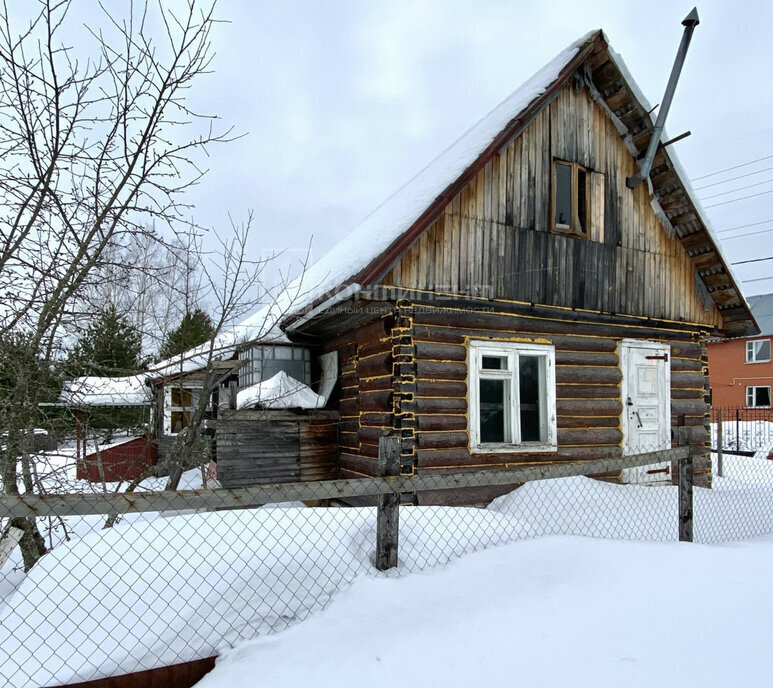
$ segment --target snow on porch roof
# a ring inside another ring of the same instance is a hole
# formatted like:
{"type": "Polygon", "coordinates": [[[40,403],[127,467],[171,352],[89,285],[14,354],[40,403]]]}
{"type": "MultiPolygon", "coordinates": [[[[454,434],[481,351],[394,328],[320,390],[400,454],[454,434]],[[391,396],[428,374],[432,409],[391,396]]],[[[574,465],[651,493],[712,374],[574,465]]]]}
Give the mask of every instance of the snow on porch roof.
{"type": "Polygon", "coordinates": [[[268,379],[237,392],[237,409],[260,407],[271,409],[286,409],[295,408],[308,409],[323,408],[325,403],[325,397],[317,394],[309,387],[288,375],[283,370],[268,379]]]}
{"type": "Polygon", "coordinates": [[[143,406],[152,403],[152,395],[146,384],[144,374],[124,377],[81,377],[66,381],[60,395],[60,402],[69,407],[79,408],[109,406],[143,406]]]}

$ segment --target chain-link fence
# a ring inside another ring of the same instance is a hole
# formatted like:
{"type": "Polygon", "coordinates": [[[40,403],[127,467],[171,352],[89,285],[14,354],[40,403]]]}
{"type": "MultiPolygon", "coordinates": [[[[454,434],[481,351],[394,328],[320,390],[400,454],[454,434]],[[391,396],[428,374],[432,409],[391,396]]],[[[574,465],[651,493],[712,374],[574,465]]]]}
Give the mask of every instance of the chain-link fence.
{"type": "MultiPolygon", "coordinates": [[[[526,538],[554,534],[642,540],[682,540],[692,525],[696,542],[716,542],[773,532],[773,461],[740,456],[723,478],[714,476],[711,489],[693,488],[689,478],[691,448],[682,445],[670,450],[611,459],[559,464],[536,464],[496,470],[420,471],[413,475],[258,486],[236,490],[191,489],[162,493],[154,481],[140,486],[137,492],[90,492],[0,497],[4,529],[0,582],[0,675],[9,686],[55,686],[211,657],[242,640],[282,630],[324,607],[337,592],[359,576],[396,576],[444,563],[470,552],[526,538]],[[425,495],[460,494],[485,485],[502,493],[485,508],[399,505],[425,495]],[[25,574],[16,527],[8,527],[11,516],[16,526],[35,522],[48,552],[25,574]],[[380,506],[344,506],[355,497],[380,506]],[[396,553],[396,567],[380,569],[396,553]],[[639,484],[619,484],[620,475],[639,484]]],[[[197,473],[186,474],[184,487],[194,487],[197,473]]]]}

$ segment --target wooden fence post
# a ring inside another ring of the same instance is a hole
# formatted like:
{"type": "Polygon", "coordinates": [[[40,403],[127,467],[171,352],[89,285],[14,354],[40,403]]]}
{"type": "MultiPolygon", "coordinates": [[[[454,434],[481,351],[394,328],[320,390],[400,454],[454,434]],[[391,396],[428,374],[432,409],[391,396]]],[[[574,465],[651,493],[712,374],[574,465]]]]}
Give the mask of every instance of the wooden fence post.
{"type": "Polygon", "coordinates": [[[717,473],[719,477],[723,477],[723,413],[721,408],[717,410],[717,418],[716,416],[717,428],[716,442],[717,452],[717,473]]]}
{"type": "MultiPolygon", "coordinates": [[[[383,571],[397,566],[398,560],[399,510],[400,496],[398,492],[381,493],[378,498],[376,558],[375,564],[377,569],[383,571]]],[[[379,447],[378,470],[380,476],[394,476],[400,474],[400,441],[398,437],[379,437],[379,447]]]]}
{"type": "Polygon", "coordinates": [[[693,542],[693,460],[691,444],[691,428],[683,425],[681,416],[680,423],[677,429],[679,446],[687,446],[691,448],[690,454],[687,458],[679,460],[678,465],[679,535],[679,541],[693,542]]]}

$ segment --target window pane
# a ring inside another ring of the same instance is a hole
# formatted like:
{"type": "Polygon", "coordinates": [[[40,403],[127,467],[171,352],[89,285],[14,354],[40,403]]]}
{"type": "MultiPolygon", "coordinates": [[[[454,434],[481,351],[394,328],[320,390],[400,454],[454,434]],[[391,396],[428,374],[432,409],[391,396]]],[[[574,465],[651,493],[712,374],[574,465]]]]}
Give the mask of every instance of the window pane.
{"type": "Polygon", "coordinates": [[[494,356],[482,356],[482,369],[507,370],[507,361],[506,357],[494,356]]]}
{"type": "Polygon", "coordinates": [[[746,361],[749,362],[753,360],[754,344],[752,341],[747,341],[746,346],[746,361]]]}
{"type": "Polygon", "coordinates": [[[171,432],[177,434],[184,428],[188,427],[190,425],[191,413],[187,411],[186,412],[174,411],[171,414],[171,432]]]}
{"type": "Polygon", "coordinates": [[[583,234],[587,232],[587,180],[586,172],[584,170],[578,169],[578,186],[577,190],[578,218],[578,222],[577,231],[583,234]]]}
{"type": "Polygon", "coordinates": [[[539,441],[544,439],[541,435],[539,375],[540,365],[539,357],[522,355],[519,358],[519,385],[520,405],[521,441],[539,441]]]}
{"type": "Polygon", "coordinates": [[[274,346],[274,354],[277,359],[284,360],[288,360],[292,359],[292,355],[293,347],[287,346],[274,346]]]}
{"type": "Polygon", "coordinates": [[[509,381],[480,379],[480,406],[479,410],[480,424],[480,442],[485,443],[499,443],[511,441],[507,420],[508,406],[508,389],[509,381]]]}
{"type": "Polygon", "coordinates": [[[192,404],[192,390],[178,387],[173,387],[171,391],[171,406],[190,407],[192,404]]]}
{"type": "Polygon", "coordinates": [[[572,170],[571,166],[557,163],[555,177],[556,181],[555,198],[555,218],[556,226],[568,228],[571,227],[572,207],[572,170]]]}
{"type": "Polygon", "coordinates": [[[755,355],[754,358],[757,361],[765,361],[770,360],[771,347],[770,346],[770,340],[760,340],[754,342],[755,355]]]}
{"type": "Polygon", "coordinates": [[[755,406],[771,406],[770,393],[770,387],[756,387],[756,402],[755,406]]]}
{"type": "Polygon", "coordinates": [[[262,372],[262,380],[268,380],[282,370],[288,375],[303,383],[307,383],[305,372],[306,366],[303,361],[283,360],[273,360],[265,362],[262,372]]]}
{"type": "Polygon", "coordinates": [[[752,407],[755,405],[755,401],[754,388],[752,387],[747,387],[746,400],[746,407],[752,407]]]}

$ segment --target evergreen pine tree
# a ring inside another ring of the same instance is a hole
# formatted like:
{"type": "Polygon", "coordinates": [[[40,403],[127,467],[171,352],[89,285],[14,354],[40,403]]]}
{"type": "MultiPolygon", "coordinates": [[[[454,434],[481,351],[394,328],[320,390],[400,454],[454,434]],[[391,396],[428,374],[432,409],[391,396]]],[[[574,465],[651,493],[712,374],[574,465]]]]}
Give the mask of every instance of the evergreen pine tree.
{"type": "Polygon", "coordinates": [[[89,324],[80,338],[69,360],[70,375],[111,376],[115,377],[132,374],[143,367],[141,351],[141,334],[116,308],[113,304],[108,304],[106,308],[89,324]]]}
{"type": "Polygon", "coordinates": [[[159,350],[159,359],[167,359],[185,352],[192,348],[209,340],[214,332],[214,327],[210,316],[198,307],[191,312],[186,312],[178,327],[168,332],[159,350]]]}

